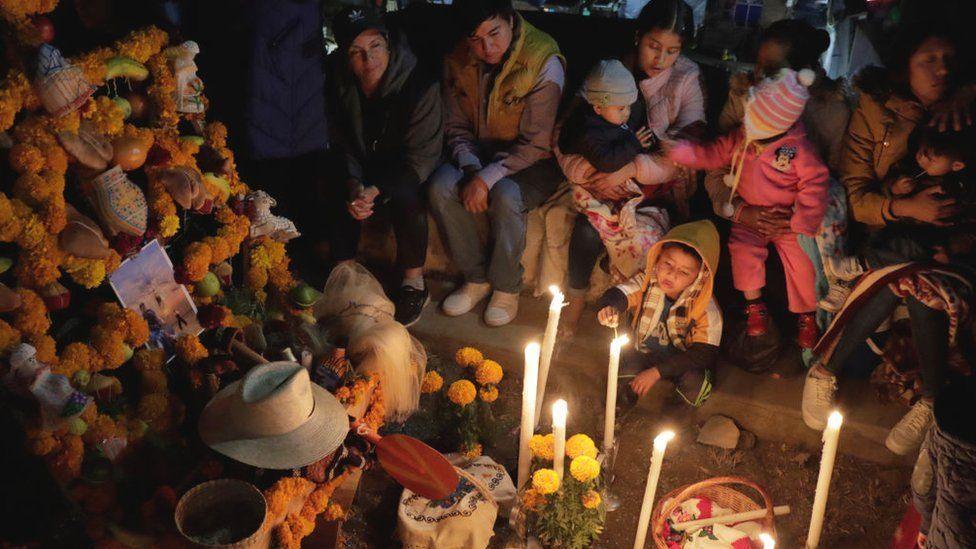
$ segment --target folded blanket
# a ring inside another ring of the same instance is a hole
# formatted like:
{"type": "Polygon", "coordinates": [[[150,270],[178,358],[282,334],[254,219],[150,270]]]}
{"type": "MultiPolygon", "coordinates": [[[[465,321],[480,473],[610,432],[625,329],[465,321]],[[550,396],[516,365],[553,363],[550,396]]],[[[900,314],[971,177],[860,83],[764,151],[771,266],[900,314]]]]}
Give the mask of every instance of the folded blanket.
{"type": "Polygon", "coordinates": [[[758,541],[762,528],[759,523],[752,521],[743,522],[733,525],[724,525],[718,524],[683,533],[671,530],[671,524],[732,514],[732,510],[715,505],[708,497],[692,498],[684,502],[673,511],[664,527],[668,531],[664,532],[670,549],[751,549],[753,540],[758,541]]]}

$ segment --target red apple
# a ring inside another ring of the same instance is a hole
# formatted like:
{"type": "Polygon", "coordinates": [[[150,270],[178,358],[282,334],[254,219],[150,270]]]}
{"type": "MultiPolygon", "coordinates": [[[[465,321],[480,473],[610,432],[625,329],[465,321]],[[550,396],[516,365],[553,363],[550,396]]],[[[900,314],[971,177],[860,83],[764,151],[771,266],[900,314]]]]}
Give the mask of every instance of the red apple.
{"type": "Polygon", "coordinates": [[[55,29],[53,24],[49,18],[43,15],[36,15],[31,17],[31,20],[38,33],[40,40],[44,43],[50,43],[54,40],[55,34],[55,29]]]}

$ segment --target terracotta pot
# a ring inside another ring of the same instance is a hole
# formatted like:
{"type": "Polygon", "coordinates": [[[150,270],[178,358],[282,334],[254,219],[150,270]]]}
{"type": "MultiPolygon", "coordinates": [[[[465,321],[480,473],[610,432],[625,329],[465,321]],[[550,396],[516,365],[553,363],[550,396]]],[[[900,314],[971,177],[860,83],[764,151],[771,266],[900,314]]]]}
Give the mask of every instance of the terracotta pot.
{"type": "Polygon", "coordinates": [[[114,152],[113,157],[113,163],[119,166],[125,171],[131,171],[142,167],[146,160],[148,151],[144,142],[134,137],[127,136],[123,136],[113,140],[112,147],[114,152]]]}

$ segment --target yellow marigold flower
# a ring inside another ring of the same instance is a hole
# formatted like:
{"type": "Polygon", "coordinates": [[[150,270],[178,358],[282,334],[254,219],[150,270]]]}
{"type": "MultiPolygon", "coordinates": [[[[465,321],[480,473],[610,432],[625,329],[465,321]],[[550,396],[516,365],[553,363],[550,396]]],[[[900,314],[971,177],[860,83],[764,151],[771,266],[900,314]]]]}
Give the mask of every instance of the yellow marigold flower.
{"type": "Polygon", "coordinates": [[[493,360],[485,359],[476,367],[476,372],[475,376],[478,383],[484,385],[496,385],[503,379],[503,370],[500,364],[493,360]]]}
{"type": "Polygon", "coordinates": [[[584,508],[589,509],[595,509],[602,503],[602,499],[599,493],[593,490],[589,490],[581,496],[581,502],[584,508]]]}
{"type": "Polygon", "coordinates": [[[595,459],[597,455],[597,449],[592,439],[584,434],[577,434],[567,439],[565,447],[566,451],[566,455],[572,459],[582,455],[595,459]]]}
{"type": "Polygon", "coordinates": [[[554,457],[554,435],[551,433],[544,435],[538,434],[531,437],[529,444],[532,455],[538,458],[551,461],[554,457]]]}
{"type": "Polygon", "coordinates": [[[4,355],[10,351],[21,342],[21,333],[6,322],[0,319],[0,354],[4,355]]]}
{"type": "Polygon", "coordinates": [[[428,371],[423,379],[421,386],[421,392],[425,394],[433,393],[438,391],[442,388],[444,381],[438,372],[434,371],[428,371]]]}
{"type": "Polygon", "coordinates": [[[532,486],[539,494],[546,495],[554,493],[559,489],[560,481],[557,472],[551,469],[539,469],[533,474],[532,481],[532,486]]]}
{"type": "Polygon", "coordinates": [[[573,477],[580,482],[585,483],[597,478],[600,472],[600,465],[595,459],[585,455],[580,455],[572,460],[570,467],[570,471],[573,477]]]}
{"type": "Polygon", "coordinates": [[[160,235],[165,238],[173,237],[179,229],[180,225],[179,217],[175,215],[166,215],[159,221],[159,227],[160,235]]]}
{"type": "Polygon", "coordinates": [[[467,380],[460,380],[453,383],[448,390],[447,395],[450,401],[462,407],[471,403],[475,399],[477,392],[473,383],[467,380]]]}
{"type": "Polygon", "coordinates": [[[462,367],[473,367],[478,365],[485,359],[481,351],[471,347],[463,347],[456,352],[455,356],[455,360],[458,365],[462,367]]]}
{"type": "Polygon", "coordinates": [[[534,488],[530,488],[523,493],[522,501],[525,508],[530,511],[538,511],[545,505],[547,501],[545,496],[541,494],[534,488]]]}
{"type": "Polygon", "coordinates": [[[9,158],[10,164],[13,169],[19,173],[39,173],[44,166],[45,162],[45,158],[41,150],[33,145],[24,143],[17,143],[10,149],[9,158]]]}
{"type": "Polygon", "coordinates": [[[342,508],[338,503],[330,503],[325,512],[325,516],[326,520],[330,521],[334,521],[342,519],[345,517],[345,512],[342,508]]]}
{"type": "Polygon", "coordinates": [[[487,403],[491,403],[498,399],[499,393],[498,388],[492,385],[487,385],[479,389],[479,395],[482,401],[487,403]]]}
{"type": "Polygon", "coordinates": [[[209,352],[202,344],[197,336],[185,334],[177,339],[175,347],[177,356],[186,363],[192,366],[204,358],[209,357],[209,352]]]}
{"type": "Polygon", "coordinates": [[[474,460],[482,455],[483,448],[480,443],[476,443],[464,451],[463,453],[466,459],[470,460],[474,460]]]}

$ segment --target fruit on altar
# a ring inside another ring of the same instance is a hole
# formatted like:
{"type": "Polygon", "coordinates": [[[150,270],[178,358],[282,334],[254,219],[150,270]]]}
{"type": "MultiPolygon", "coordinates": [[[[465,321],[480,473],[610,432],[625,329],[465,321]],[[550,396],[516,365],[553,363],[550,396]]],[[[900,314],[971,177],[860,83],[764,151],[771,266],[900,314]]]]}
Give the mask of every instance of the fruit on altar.
{"type": "Polygon", "coordinates": [[[218,190],[219,194],[218,198],[220,202],[225,202],[229,199],[231,192],[230,183],[226,178],[217,175],[211,172],[203,173],[203,178],[208,185],[209,188],[218,190]]]}
{"type": "Polygon", "coordinates": [[[8,257],[0,257],[0,274],[1,274],[9,270],[13,265],[13,260],[8,257]]]}
{"type": "Polygon", "coordinates": [[[125,171],[131,171],[142,167],[146,160],[148,152],[145,142],[133,136],[123,136],[116,138],[112,143],[113,153],[113,163],[119,166],[125,171]]]}
{"type": "Polygon", "coordinates": [[[125,78],[129,80],[140,81],[144,81],[149,75],[148,69],[141,63],[127,56],[117,55],[105,61],[106,73],[106,80],[110,80],[116,78],[125,78]]]}
{"type": "Polygon", "coordinates": [[[83,388],[87,387],[91,381],[91,373],[87,370],[77,370],[72,377],[72,382],[75,386],[83,388]]]}
{"type": "Polygon", "coordinates": [[[88,428],[87,424],[84,420],[79,417],[68,418],[68,420],[66,423],[67,429],[69,433],[76,436],[80,436],[84,435],[88,428]]]}
{"type": "Polygon", "coordinates": [[[35,73],[33,81],[33,86],[42,105],[49,114],[59,117],[75,110],[85,103],[94,92],[96,88],[87,81],[81,68],[67,62],[59,50],[53,46],[45,43],[39,48],[35,62],[35,73]]]}
{"type": "Polygon", "coordinates": [[[138,92],[129,92],[122,96],[129,104],[132,119],[139,120],[146,116],[149,106],[146,96],[138,92]]]}
{"type": "Polygon", "coordinates": [[[38,35],[39,40],[43,43],[50,43],[54,40],[55,34],[55,27],[49,18],[44,15],[33,15],[30,19],[38,35]]]}
{"type": "Polygon", "coordinates": [[[184,136],[180,136],[179,139],[182,142],[193,144],[197,146],[202,146],[205,142],[204,138],[200,136],[196,135],[186,135],[184,136]]]}
{"type": "Polygon", "coordinates": [[[116,166],[96,177],[92,182],[92,192],[90,198],[102,224],[113,237],[120,233],[140,237],[146,232],[148,216],[147,202],[142,190],[128,179],[120,167],[116,166]]]}
{"type": "Polygon", "coordinates": [[[124,118],[127,119],[132,115],[132,107],[130,102],[125,98],[121,96],[116,96],[112,98],[113,103],[117,106],[122,110],[124,114],[124,118]]]}
{"type": "Polygon", "coordinates": [[[80,124],[77,132],[63,131],[58,133],[58,139],[67,152],[80,162],[84,166],[98,171],[105,170],[113,157],[113,150],[110,141],[99,134],[94,125],[88,121],[84,121],[80,124]]]}
{"type": "Polygon", "coordinates": [[[208,272],[201,280],[195,283],[195,294],[201,297],[210,297],[217,294],[220,290],[220,282],[217,276],[212,272],[208,272]]]}
{"type": "Polygon", "coordinates": [[[96,222],[80,213],[69,203],[66,207],[67,215],[67,224],[59,235],[59,243],[64,250],[75,256],[90,259],[105,259],[111,255],[110,245],[96,222]]]}
{"type": "Polygon", "coordinates": [[[306,283],[301,283],[293,288],[290,293],[289,296],[293,305],[300,308],[307,308],[312,306],[322,297],[322,293],[316,290],[306,283]]]}

